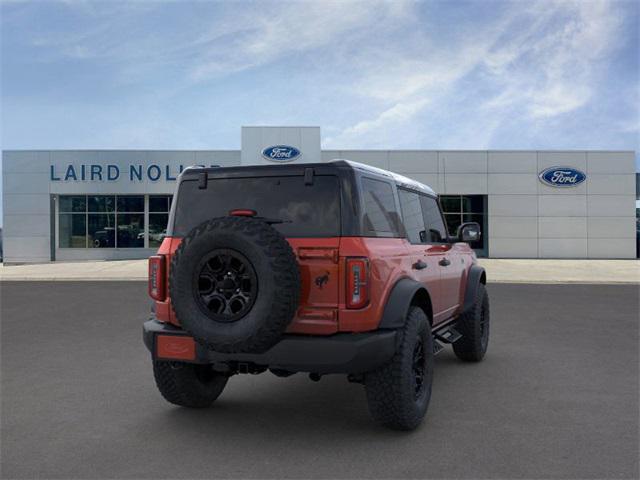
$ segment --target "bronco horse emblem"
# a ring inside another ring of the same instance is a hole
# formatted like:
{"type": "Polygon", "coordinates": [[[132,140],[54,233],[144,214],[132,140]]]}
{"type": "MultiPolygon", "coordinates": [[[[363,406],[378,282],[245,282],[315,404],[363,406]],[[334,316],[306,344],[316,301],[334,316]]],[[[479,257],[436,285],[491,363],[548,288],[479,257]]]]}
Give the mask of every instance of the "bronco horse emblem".
{"type": "Polygon", "coordinates": [[[316,277],[315,281],[315,285],[320,289],[322,289],[324,285],[328,283],[329,279],[329,272],[327,271],[324,275],[316,277]]]}

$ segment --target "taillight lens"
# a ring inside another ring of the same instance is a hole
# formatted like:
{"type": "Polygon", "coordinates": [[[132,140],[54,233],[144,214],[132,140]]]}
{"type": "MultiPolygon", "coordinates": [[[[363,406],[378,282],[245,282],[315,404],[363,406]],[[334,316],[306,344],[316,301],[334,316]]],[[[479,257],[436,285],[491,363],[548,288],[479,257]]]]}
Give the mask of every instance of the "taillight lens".
{"type": "Polygon", "coordinates": [[[346,294],[346,302],[347,308],[356,309],[365,307],[369,302],[369,263],[367,258],[359,258],[347,258],[346,263],[347,274],[346,285],[347,289],[346,294]]]}
{"type": "Polygon", "coordinates": [[[165,280],[165,266],[166,264],[164,255],[156,255],[149,258],[149,269],[148,292],[150,297],[158,301],[164,301],[166,297],[165,280]]]}

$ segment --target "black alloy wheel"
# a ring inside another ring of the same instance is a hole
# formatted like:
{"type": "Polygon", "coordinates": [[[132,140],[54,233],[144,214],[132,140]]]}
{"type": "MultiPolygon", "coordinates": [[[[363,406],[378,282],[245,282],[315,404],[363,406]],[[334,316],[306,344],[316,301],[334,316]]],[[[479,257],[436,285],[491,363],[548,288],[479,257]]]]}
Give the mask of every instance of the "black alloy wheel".
{"type": "Polygon", "coordinates": [[[225,323],[237,321],[246,315],[251,309],[257,296],[258,284],[254,268],[246,257],[237,251],[230,249],[215,249],[205,255],[195,270],[193,291],[198,305],[205,315],[216,321],[225,323]]]}

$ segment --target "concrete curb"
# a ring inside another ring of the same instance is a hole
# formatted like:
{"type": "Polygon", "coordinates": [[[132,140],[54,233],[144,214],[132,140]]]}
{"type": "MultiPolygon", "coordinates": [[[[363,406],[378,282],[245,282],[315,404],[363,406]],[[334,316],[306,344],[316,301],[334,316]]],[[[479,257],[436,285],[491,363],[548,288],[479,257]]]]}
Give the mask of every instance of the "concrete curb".
{"type": "MultiPolygon", "coordinates": [[[[529,284],[576,284],[595,285],[602,284],[625,285],[640,285],[640,260],[572,260],[562,259],[554,260],[500,259],[479,259],[479,264],[486,269],[489,283],[529,284]]],[[[21,281],[55,282],[62,281],[109,281],[114,282],[147,281],[147,260],[133,260],[133,261],[53,263],[34,265],[20,265],[10,266],[0,265],[0,282],[21,281]]]]}

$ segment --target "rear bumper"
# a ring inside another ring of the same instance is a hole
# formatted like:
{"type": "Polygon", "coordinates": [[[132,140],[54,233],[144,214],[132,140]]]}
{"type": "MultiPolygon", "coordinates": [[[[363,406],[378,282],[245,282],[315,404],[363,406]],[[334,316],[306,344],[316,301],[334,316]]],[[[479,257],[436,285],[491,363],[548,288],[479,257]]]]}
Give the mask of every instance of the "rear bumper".
{"type": "MultiPolygon", "coordinates": [[[[342,333],[329,336],[314,336],[285,334],[279,342],[266,352],[260,354],[242,353],[229,354],[212,351],[194,341],[194,354],[191,360],[179,359],[183,361],[205,364],[245,364],[297,372],[332,373],[362,373],[374,370],[390,361],[396,351],[396,330],[380,330],[375,332],[361,333],[342,333]]],[[[176,358],[169,358],[158,349],[158,336],[176,336],[190,338],[188,334],[179,328],[152,319],[143,324],[143,338],[154,359],[176,360],[176,358]]]]}

